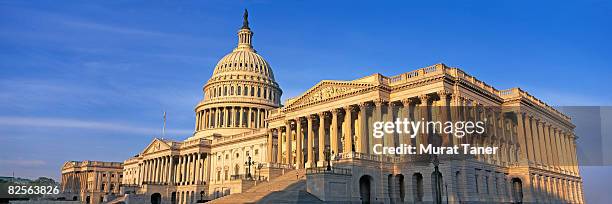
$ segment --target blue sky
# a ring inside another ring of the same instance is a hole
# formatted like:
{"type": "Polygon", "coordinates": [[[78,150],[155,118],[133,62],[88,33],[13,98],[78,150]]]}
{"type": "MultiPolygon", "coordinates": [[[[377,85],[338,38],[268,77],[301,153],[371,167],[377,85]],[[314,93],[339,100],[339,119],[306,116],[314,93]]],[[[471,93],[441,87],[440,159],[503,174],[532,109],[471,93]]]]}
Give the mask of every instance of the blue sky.
{"type": "MultiPolygon", "coordinates": [[[[217,61],[235,46],[244,8],[249,9],[254,37],[254,46],[271,64],[277,80],[284,92],[283,98],[295,96],[323,79],[353,79],[377,72],[387,75],[393,75],[441,62],[460,68],[499,89],[521,87],[552,105],[610,105],[612,98],[609,88],[612,58],[612,2],[585,0],[578,1],[469,0],[465,1],[416,1],[380,3],[361,1],[300,1],[292,2],[252,1],[71,1],[65,4],[54,1],[0,1],[0,127],[0,175],[14,174],[24,177],[48,176],[58,178],[60,165],[67,160],[101,160],[122,161],[143,149],[154,136],[160,136],[163,110],[168,112],[168,138],[180,140],[190,135],[194,125],[193,107],[202,97],[202,87],[210,76],[217,61]]],[[[583,172],[587,194],[591,199],[602,199],[603,182],[612,182],[608,167],[586,167],[583,172]]]]}

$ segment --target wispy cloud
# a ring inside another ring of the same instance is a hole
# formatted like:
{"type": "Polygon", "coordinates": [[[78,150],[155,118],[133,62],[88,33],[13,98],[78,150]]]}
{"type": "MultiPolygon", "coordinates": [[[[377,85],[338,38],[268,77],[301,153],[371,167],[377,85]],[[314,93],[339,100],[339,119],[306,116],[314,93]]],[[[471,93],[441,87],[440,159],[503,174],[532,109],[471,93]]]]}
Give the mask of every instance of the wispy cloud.
{"type": "MultiPolygon", "coordinates": [[[[89,121],[77,119],[61,118],[52,118],[30,117],[22,117],[0,116],[0,126],[13,127],[21,127],[19,126],[35,127],[64,128],[82,129],[99,130],[127,133],[152,135],[160,132],[159,128],[142,127],[113,122],[89,121]]],[[[187,135],[192,133],[192,130],[184,129],[171,129],[166,132],[173,135],[187,135]]]]}
{"type": "Polygon", "coordinates": [[[12,166],[31,167],[35,167],[42,166],[46,164],[46,162],[41,160],[12,160],[0,159],[0,165],[3,166],[12,166]]]}

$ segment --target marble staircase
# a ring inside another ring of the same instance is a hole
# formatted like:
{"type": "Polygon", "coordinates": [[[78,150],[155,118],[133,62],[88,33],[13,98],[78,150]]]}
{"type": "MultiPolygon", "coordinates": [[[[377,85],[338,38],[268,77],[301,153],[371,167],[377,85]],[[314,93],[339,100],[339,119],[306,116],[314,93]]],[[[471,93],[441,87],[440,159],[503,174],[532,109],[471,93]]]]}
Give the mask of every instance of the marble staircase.
{"type": "Polygon", "coordinates": [[[306,191],[306,186],[305,169],[299,169],[297,170],[290,171],[278,177],[273,179],[269,182],[262,183],[255,186],[242,193],[233,194],[211,201],[210,203],[218,204],[223,203],[232,203],[230,204],[239,203],[321,203],[323,202],[306,191]]]}

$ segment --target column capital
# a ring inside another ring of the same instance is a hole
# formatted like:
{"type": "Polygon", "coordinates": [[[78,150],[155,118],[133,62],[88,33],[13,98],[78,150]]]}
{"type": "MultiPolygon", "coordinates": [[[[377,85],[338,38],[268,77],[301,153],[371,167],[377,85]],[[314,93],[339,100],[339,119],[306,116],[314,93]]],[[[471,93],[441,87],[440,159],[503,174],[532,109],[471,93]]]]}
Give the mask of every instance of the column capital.
{"type": "Polygon", "coordinates": [[[377,106],[382,106],[382,104],[386,102],[385,100],[381,99],[376,99],[374,100],[373,101],[374,105],[377,106]]]}
{"type": "Polygon", "coordinates": [[[330,115],[331,114],[327,111],[323,111],[323,112],[316,113],[317,116],[319,116],[319,118],[326,117],[330,115]]]}
{"type": "Polygon", "coordinates": [[[440,99],[447,98],[453,94],[449,91],[445,90],[441,90],[437,92],[436,93],[440,99]]]}
{"type": "Polygon", "coordinates": [[[418,97],[421,102],[421,103],[426,102],[430,99],[430,96],[427,94],[422,94],[424,95],[419,95],[418,97]]]}
{"type": "Polygon", "coordinates": [[[388,103],[390,107],[395,107],[399,105],[398,103],[402,103],[399,101],[391,101],[388,103]]]}
{"type": "Polygon", "coordinates": [[[358,105],[350,105],[343,107],[346,112],[356,112],[358,109],[358,105]]]}
{"type": "Polygon", "coordinates": [[[310,114],[312,115],[308,115],[307,118],[307,119],[309,123],[312,122],[313,119],[316,119],[317,115],[315,114],[310,114]]]}
{"type": "Polygon", "coordinates": [[[399,101],[401,102],[403,106],[409,106],[411,104],[416,102],[418,100],[415,98],[406,98],[399,101]]]}
{"type": "Polygon", "coordinates": [[[341,111],[339,109],[335,108],[334,108],[330,110],[330,111],[332,115],[336,115],[341,111]]]}
{"type": "Polygon", "coordinates": [[[372,105],[371,104],[370,102],[361,102],[357,104],[360,109],[364,109],[372,105]]]}

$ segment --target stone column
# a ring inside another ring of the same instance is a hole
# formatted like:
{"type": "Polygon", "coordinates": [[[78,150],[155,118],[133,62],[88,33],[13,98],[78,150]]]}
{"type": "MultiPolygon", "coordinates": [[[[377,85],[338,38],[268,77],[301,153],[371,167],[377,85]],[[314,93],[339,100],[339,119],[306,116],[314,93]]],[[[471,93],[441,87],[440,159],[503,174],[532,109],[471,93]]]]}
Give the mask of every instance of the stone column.
{"type": "MultiPolygon", "coordinates": [[[[403,99],[400,101],[402,105],[401,112],[401,116],[403,121],[403,118],[408,118],[409,120],[413,120],[410,116],[410,111],[411,107],[410,107],[413,102],[413,99],[407,98],[408,99],[403,99]]],[[[400,134],[400,142],[406,144],[412,144],[411,139],[411,132],[402,132],[404,133],[400,134]]]]}
{"type": "Polygon", "coordinates": [[[549,166],[548,153],[548,146],[551,144],[548,144],[547,139],[545,132],[546,123],[545,121],[541,121],[538,125],[539,132],[540,138],[539,138],[541,143],[540,144],[542,159],[543,162],[545,166],[549,166]]]}
{"type": "MultiPolygon", "coordinates": [[[[420,102],[418,109],[419,107],[420,117],[422,117],[417,119],[417,120],[421,120],[421,119],[425,122],[425,126],[430,119],[429,118],[429,95],[424,94],[424,95],[419,96],[420,102]]],[[[425,133],[419,134],[419,136],[417,136],[417,145],[422,144],[427,145],[428,143],[428,136],[427,131],[426,129],[425,133]]],[[[427,126],[424,127],[427,128],[427,126]]]]}
{"type": "Polygon", "coordinates": [[[532,142],[533,140],[532,146],[534,153],[534,160],[536,164],[541,165],[542,163],[540,147],[540,141],[538,132],[538,128],[537,124],[538,124],[540,119],[533,117],[532,116],[531,122],[532,138],[533,136],[532,142]]]}
{"type": "Polygon", "coordinates": [[[198,173],[198,165],[197,165],[199,161],[198,153],[194,153],[193,155],[192,153],[192,170],[190,176],[191,181],[190,183],[192,184],[196,184],[196,180],[198,173]]]}
{"type": "MultiPolygon", "coordinates": [[[[448,101],[450,93],[449,93],[445,91],[442,91],[438,92],[438,95],[442,104],[438,106],[440,113],[440,120],[443,124],[448,121],[451,121],[448,116],[448,112],[450,107],[449,101],[448,101]]],[[[445,134],[442,132],[443,133],[439,133],[441,141],[441,145],[444,146],[449,146],[453,144],[453,139],[454,137],[451,132],[450,134],[445,134]]],[[[499,135],[494,135],[497,136],[499,135]]]]}
{"type": "Polygon", "coordinates": [[[240,107],[239,111],[240,109],[239,117],[240,117],[238,121],[239,121],[239,127],[244,127],[244,109],[245,108],[241,107],[240,107]]]}
{"type": "Polygon", "coordinates": [[[309,115],[305,118],[307,118],[308,135],[307,142],[307,158],[306,167],[314,167],[314,155],[313,144],[314,140],[313,123],[313,115],[309,115]]]}
{"type": "Polygon", "coordinates": [[[145,174],[144,162],[140,163],[139,164],[139,173],[138,184],[142,184],[144,180],[145,174]]]}
{"type": "Polygon", "coordinates": [[[332,116],[330,128],[330,141],[331,151],[335,152],[333,153],[335,154],[339,152],[338,149],[338,142],[339,138],[338,133],[338,109],[333,109],[331,110],[332,116]]]}
{"type": "Polygon", "coordinates": [[[571,160],[569,158],[568,153],[569,149],[568,148],[568,144],[567,137],[568,137],[566,133],[562,133],[560,139],[561,150],[560,154],[563,159],[564,160],[562,166],[564,171],[565,170],[567,172],[571,172],[572,168],[571,169],[572,164],[571,160]]]}
{"type": "Polygon", "coordinates": [[[342,131],[344,135],[344,144],[343,151],[345,154],[351,152],[353,152],[353,146],[352,148],[353,143],[353,139],[352,134],[353,136],[352,127],[352,112],[354,111],[354,107],[350,106],[346,106],[345,108],[344,106],[345,113],[345,117],[343,125],[343,129],[342,131]]]}
{"type": "Polygon", "coordinates": [[[296,124],[296,161],[297,169],[303,168],[304,164],[303,163],[303,146],[302,148],[303,135],[301,127],[301,119],[302,118],[299,117],[295,118],[296,124]]]}
{"type": "MultiPolygon", "coordinates": [[[[183,166],[184,170],[183,185],[188,185],[190,180],[189,177],[190,177],[190,173],[191,169],[190,168],[191,158],[190,154],[186,154],[185,156],[184,154],[184,161],[185,161],[183,166]]],[[[223,125],[227,125],[227,123],[223,123],[225,124],[223,125]]],[[[227,120],[225,121],[227,122],[227,120]]]]}
{"type": "Polygon", "coordinates": [[[264,128],[265,127],[264,124],[265,126],[264,118],[265,120],[266,111],[263,109],[261,109],[260,116],[259,115],[260,119],[260,128],[264,128]]]}
{"type": "Polygon", "coordinates": [[[566,165],[567,165],[565,157],[564,159],[563,150],[563,144],[562,146],[563,134],[564,134],[562,130],[558,130],[556,136],[555,143],[554,143],[557,149],[556,155],[557,153],[559,160],[559,166],[558,168],[563,171],[566,169],[566,165]]]}
{"type": "Polygon", "coordinates": [[[283,148],[283,140],[282,127],[280,127],[276,129],[277,131],[277,163],[282,164],[283,162],[282,154],[283,148]]]}
{"type": "Polygon", "coordinates": [[[196,185],[198,185],[200,184],[201,176],[200,178],[201,170],[201,155],[198,151],[195,156],[196,157],[195,168],[195,177],[194,181],[196,185]]]}
{"type": "Polygon", "coordinates": [[[572,166],[574,175],[578,175],[579,173],[578,162],[577,158],[576,145],[576,136],[572,134],[571,134],[569,138],[571,159],[573,164],[572,166]]]}
{"type": "Polygon", "coordinates": [[[159,182],[162,183],[164,182],[165,177],[166,173],[165,168],[166,167],[165,160],[165,156],[161,157],[160,158],[160,177],[159,182]]]}
{"type": "Polygon", "coordinates": [[[318,166],[323,166],[325,156],[324,155],[324,151],[326,147],[326,143],[325,128],[325,112],[320,112],[322,113],[318,113],[319,118],[318,137],[318,142],[319,140],[318,147],[318,151],[319,159],[317,162],[318,166]]]}
{"type": "Polygon", "coordinates": [[[526,133],[525,120],[524,122],[525,113],[521,112],[516,112],[517,119],[518,139],[519,145],[521,149],[519,152],[520,159],[518,159],[519,161],[524,160],[528,160],[528,154],[526,145],[526,137],[527,137],[526,133]]]}
{"type": "Polygon", "coordinates": [[[286,133],[286,139],[285,143],[286,147],[285,147],[287,154],[286,160],[286,164],[292,165],[291,164],[293,163],[292,156],[293,158],[292,149],[292,137],[291,122],[292,121],[288,120],[285,125],[286,133]]]}
{"type": "Polygon", "coordinates": [[[159,180],[159,158],[154,158],[153,161],[153,179],[152,179],[154,183],[157,183],[159,180]]]}
{"type": "MultiPolygon", "coordinates": [[[[368,127],[373,127],[373,123],[376,122],[381,121],[383,120],[382,115],[382,107],[384,102],[382,99],[378,99],[373,102],[374,106],[373,107],[372,120],[368,122],[368,127]]],[[[371,146],[378,144],[383,144],[384,146],[383,138],[387,138],[387,135],[382,138],[369,137],[369,135],[368,136],[370,140],[369,145],[365,147],[369,150],[368,151],[373,147],[371,146]]],[[[368,134],[372,131],[368,131],[368,134]]]]}
{"type": "Polygon", "coordinates": [[[195,127],[195,131],[199,131],[200,129],[200,114],[201,114],[200,112],[196,112],[195,120],[196,118],[195,127]]]}
{"type": "Polygon", "coordinates": [[[255,121],[256,119],[255,124],[255,128],[260,128],[261,126],[260,127],[261,123],[261,117],[259,117],[259,108],[257,108],[257,113],[255,115],[255,121]]]}
{"type": "Polygon", "coordinates": [[[252,121],[252,117],[251,108],[249,107],[247,107],[247,115],[248,113],[247,117],[248,121],[247,122],[247,127],[249,128],[253,128],[251,121],[252,121]]]}
{"type": "MultiPolygon", "coordinates": [[[[393,110],[395,105],[393,102],[389,101],[387,104],[387,112],[386,119],[383,120],[381,117],[381,121],[392,122],[394,122],[393,117],[393,110]]],[[[384,136],[383,138],[384,144],[385,146],[389,146],[390,147],[395,146],[395,138],[397,133],[392,133],[392,134],[384,136]]]]}
{"type": "Polygon", "coordinates": [[[231,106],[229,107],[225,107],[225,115],[226,113],[225,117],[225,121],[224,125],[226,125],[223,127],[233,127],[231,126],[232,122],[232,108],[231,106]]]}
{"type": "Polygon", "coordinates": [[[210,109],[209,110],[209,121],[208,128],[210,128],[214,127],[215,117],[215,110],[216,109],[212,108],[210,109]]]}
{"type": "Polygon", "coordinates": [[[543,125],[543,129],[544,141],[546,149],[545,148],[547,165],[549,167],[554,167],[554,162],[552,158],[552,154],[553,154],[552,150],[550,130],[550,125],[546,123],[544,124],[543,125]]]}
{"type": "Polygon", "coordinates": [[[369,146],[368,142],[369,138],[369,134],[366,129],[367,125],[366,124],[366,117],[367,109],[369,105],[369,103],[360,103],[359,106],[359,112],[358,116],[359,126],[359,133],[357,134],[358,138],[354,138],[359,141],[357,152],[363,153],[365,154],[369,154],[369,146]]]}
{"type": "Polygon", "coordinates": [[[175,174],[174,171],[174,160],[172,155],[170,155],[169,158],[169,170],[168,168],[169,174],[167,180],[167,181],[169,184],[170,185],[174,185],[173,179],[175,174]]]}
{"type": "Polygon", "coordinates": [[[146,167],[145,167],[147,170],[147,176],[145,180],[147,182],[151,182],[151,161],[152,160],[148,159],[146,161],[146,167]]]}
{"type": "Polygon", "coordinates": [[[270,129],[268,132],[267,149],[267,159],[269,163],[273,163],[274,162],[273,157],[273,133],[274,129],[270,129]]]}
{"type": "Polygon", "coordinates": [[[184,155],[180,155],[179,165],[179,169],[180,175],[178,181],[179,185],[184,185],[185,169],[185,159],[186,159],[184,155]]]}
{"type": "Polygon", "coordinates": [[[203,124],[202,128],[205,129],[207,129],[209,127],[210,109],[204,109],[203,112],[204,115],[202,124],[203,124]]]}

